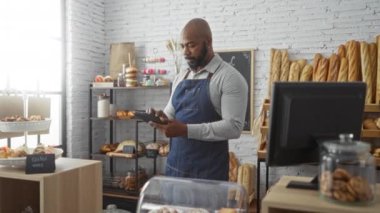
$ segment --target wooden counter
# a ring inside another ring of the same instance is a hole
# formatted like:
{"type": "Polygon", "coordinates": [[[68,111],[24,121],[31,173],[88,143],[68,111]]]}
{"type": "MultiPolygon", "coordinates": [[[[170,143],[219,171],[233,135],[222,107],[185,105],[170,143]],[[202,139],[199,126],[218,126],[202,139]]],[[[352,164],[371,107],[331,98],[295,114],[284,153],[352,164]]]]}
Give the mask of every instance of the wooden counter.
{"type": "Polygon", "coordinates": [[[100,161],[77,159],[61,158],[56,160],[56,173],[33,174],[26,175],[24,168],[16,168],[0,166],[0,213],[17,212],[21,212],[29,206],[33,209],[33,212],[48,213],[59,213],[102,212],[102,167],[100,161]]]}
{"type": "Polygon", "coordinates": [[[380,209],[380,184],[377,184],[376,193],[377,198],[374,204],[367,206],[357,206],[343,205],[330,202],[321,199],[318,191],[313,190],[291,189],[286,188],[286,186],[291,180],[302,181],[310,181],[312,178],[304,177],[299,177],[283,176],[280,181],[270,188],[267,193],[262,202],[262,213],[270,213],[293,212],[310,212],[333,213],[359,213],[378,213],[380,209]]]}

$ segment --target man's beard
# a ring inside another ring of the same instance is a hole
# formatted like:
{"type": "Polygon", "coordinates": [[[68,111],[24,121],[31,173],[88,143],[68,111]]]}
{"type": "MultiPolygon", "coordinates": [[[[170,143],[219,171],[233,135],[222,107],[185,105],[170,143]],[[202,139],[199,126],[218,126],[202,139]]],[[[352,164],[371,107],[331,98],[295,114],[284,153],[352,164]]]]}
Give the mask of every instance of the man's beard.
{"type": "Polygon", "coordinates": [[[192,70],[196,70],[198,67],[202,67],[206,65],[205,63],[207,52],[208,54],[208,49],[206,43],[204,43],[202,49],[200,56],[199,56],[196,58],[191,57],[187,58],[186,59],[189,66],[192,70]]]}

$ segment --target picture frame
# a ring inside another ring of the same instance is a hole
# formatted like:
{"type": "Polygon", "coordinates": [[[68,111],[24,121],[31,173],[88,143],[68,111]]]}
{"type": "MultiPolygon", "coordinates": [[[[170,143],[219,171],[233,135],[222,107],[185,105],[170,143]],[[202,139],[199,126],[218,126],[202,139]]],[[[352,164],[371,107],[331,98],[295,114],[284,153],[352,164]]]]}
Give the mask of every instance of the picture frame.
{"type": "Polygon", "coordinates": [[[214,52],[219,55],[222,59],[231,65],[241,73],[244,78],[247,82],[249,90],[248,91],[248,98],[246,115],[243,129],[243,133],[248,133],[252,134],[253,129],[254,115],[254,95],[253,97],[254,91],[254,49],[227,49],[225,50],[218,50],[214,52]]]}

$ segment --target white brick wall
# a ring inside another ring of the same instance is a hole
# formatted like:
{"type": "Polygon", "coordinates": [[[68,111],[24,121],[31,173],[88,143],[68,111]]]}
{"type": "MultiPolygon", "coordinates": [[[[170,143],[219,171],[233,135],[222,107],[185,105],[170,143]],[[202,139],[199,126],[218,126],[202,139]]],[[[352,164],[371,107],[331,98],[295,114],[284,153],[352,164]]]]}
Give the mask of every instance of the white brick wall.
{"type": "Polygon", "coordinates": [[[89,84],[96,74],[104,72],[105,45],[104,16],[105,18],[104,7],[104,0],[66,0],[67,47],[67,139],[68,156],[88,158],[88,122],[89,84]]]}
{"type": "MultiPolygon", "coordinates": [[[[171,59],[165,47],[165,41],[170,38],[177,38],[182,27],[189,19],[196,17],[205,18],[209,23],[213,31],[214,49],[232,49],[251,48],[255,49],[255,81],[254,85],[255,107],[255,115],[257,115],[267,90],[269,55],[269,48],[288,48],[291,59],[305,58],[311,61],[315,53],[319,52],[327,56],[333,52],[338,45],[352,39],[372,41],[375,35],[380,34],[380,0],[342,0],[338,1],[320,0],[311,1],[305,0],[286,0],[282,1],[270,0],[199,0],[193,1],[179,0],[159,1],[147,0],[131,1],[109,0],[83,1],[69,1],[69,23],[73,23],[69,30],[69,46],[72,51],[69,63],[68,91],[69,99],[68,109],[69,121],[68,136],[70,141],[80,148],[76,156],[81,156],[86,152],[87,132],[78,129],[88,129],[86,120],[87,85],[95,74],[107,68],[109,44],[114,42],[135,41],[138,58],[153,54],[153,48],[158,48],[158,55],[171,59]],[[80,117],[73,117],[74,113],[80,117]]],[[[235,151],[241,161],[255,163],[257,142],[254,138],[244,134],[241,138],[230,143],[231,150],[235,151]]],[[[284,168],[274,172],[271,181],[275,180],[280,175],[294,170],[284,168]]],[[[302,174],[308,173],[309,169],[302,169],[297,171],[302,174]]],[[[138,65],[141,69],[144,65],[139,59],[138,65]]],[[[171,60],[165,65],[170,68],[171,60]]]]}

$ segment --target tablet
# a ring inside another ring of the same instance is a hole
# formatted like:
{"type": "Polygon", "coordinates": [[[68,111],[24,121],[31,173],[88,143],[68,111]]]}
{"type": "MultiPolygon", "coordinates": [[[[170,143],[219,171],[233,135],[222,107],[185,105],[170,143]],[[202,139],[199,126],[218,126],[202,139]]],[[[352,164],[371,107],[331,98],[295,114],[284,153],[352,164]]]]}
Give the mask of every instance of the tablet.
{"type": "Polygon", "coordinates": [[[141,111],[135,111],[134,116],[135,114],[135,118],[140,119],[146,122],[152,121],[153,122],[160,124],[167,124],[167,122],[163,122],[160,118],[152,114],[141,111]]]}

